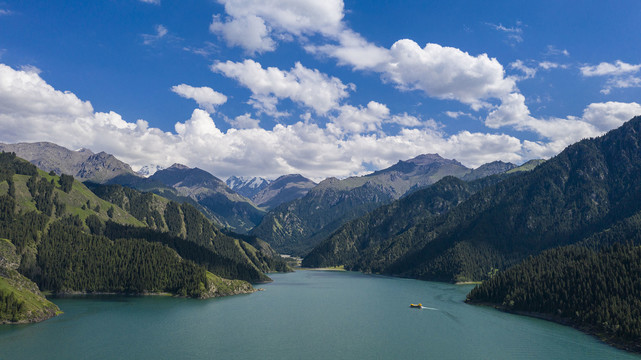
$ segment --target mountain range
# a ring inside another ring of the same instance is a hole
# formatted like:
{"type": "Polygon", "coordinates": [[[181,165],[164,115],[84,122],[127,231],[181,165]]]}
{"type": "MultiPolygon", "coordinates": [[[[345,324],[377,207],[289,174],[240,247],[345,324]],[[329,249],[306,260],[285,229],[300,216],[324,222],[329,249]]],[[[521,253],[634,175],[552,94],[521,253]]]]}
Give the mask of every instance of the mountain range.
{"type": "Polygon", "coordinates": [[[267,179],[260,177],[253,177],[231,176],[225,182],[228,187],[239,194],[248,198],[251,199],[261,190],[269,185],[271,181],[267,179]]]}
{"type": "Polygon", "coordinates": [[[226,184],[233,190],[251,199],[253,203],[262,208],[269,210],[283,203],[304,197],[310,189],[317,185],[316,183],[311,180],[306,178],[299,174],[290,174],[281,176],[275,180],[268,180],[260,177],[246,178],[233,176],[227,179],[226,184]]]}
{"type": "Polygon", "coordinates": [[[268,244],[256,238],[221,231],[197,209],[188,203],[181,204],[151,193],[143,193],[128,187],[90,183],[91,189],[68,174],[59,176],[52,171],[46,172],[11,153],[1,152],[0,160],[0,323],[30,322],[43,320],[61,311],[43,297],[40,289],[56,293],[143,293],[166,292],[176,295],[206,298],[254,291],[248,282],[271,281],[265,272],[290,270],[286,264],[268,244]]]}
{"type": "Polygon", "coordinates": [[[205,297],[253,291],[247,282],[269,281],[264,272],[289,270],[277,252],[304,255],[303,267],[342,266],[346,269],[428,280],[455,282],[484,281],[467,296],[470,303],[490,304],[508,311],[525,312],[572,324],[618,346],[638,352],[641,338],[639,268],[641,237],[641,116],[599,138],[581,140],[547,161],[534,160],[519,166],[498,161],[472,169],[434,154],[422,155],[368,175],[339,180],[331,177],[316,185],[300,175],[286,175],[276,180],[229,178],[229,186],[251,192],[252,201],[232,190],[226,183],[203,170],[176,164],[166,169],[151,169],[149,178],[141,177],[111,155],[85,150],[71,151],[50,143],[1,145],[0,150],[21,152],[44,171],[10,153],[0,152],[0,323],[42,320],[59,312],[39,291],[67,292],[167,292],[184,296],[205,297]],[[249,235],[236,235],[230,228],[251,230],[249,235]],[[84,184],[65,174],[76,174],[84,184]]]}
{"type": "Polygon", "coordinates": [[[166,169],[156,165],[144,166],[136,174],[129,165],[104,152],[96,154],[87,149],[73,151],[52,143],[40,142],[34,143],[0,144],[0,151],[12,152],[29,161],[44,171],[71,175],[80,181],[101,184],[118,184],[145,191],[151,191],[179,202],[189,202],[220,226],[240,232],[247,232],[258,224],[268,209],[282,203],[304,195],[308,189],[315,185],[312,181],[297,175],[284,176],[273,182],[256,178],[243,182],[244,178],[232,177],[230,182],[238,191],[229,188],[223,181],[203,170],[176,164],[166,169]],[[251,197],[255,197],[256,202],[252,202],[251,197]]]}
{"type": "Polygon", "coordinates": [[[24,159],[29,161],[46,172],[53,171],[58,174],[68,174],[81,181],[90,181],[100,183],[107,181],[117,176],[128,175],[134,176],[135,174],[129,165],[119,160],[112,155],[102,152],[95,154],[90,150],[82,148],[76,151],[72,151],[59,145],[47,142],[38,142],[36,143],[28,143],[6,144],[0,143],[0,151],[11,152],[24,159]]]}
{"type": "Polygon", "coordinates": [[[466,184],[450,179],[445,179],[433,186],[413,194],[385,208],[380,209],[343,227],[310,253],[303,263],[310,266],[345,265],[350,269],[391,274],[429,280],[452,281],[476,281],[490,278],[495,273],[519,262],[526,257],[548,248],[575,243],[641,210],[641,116],[599,138],[584,140],[570,146],[558,155],[529,171],[515,172],[499,176],[496,181],[486,177],[466,184]]]}
{"type": "Polygon", "coordinates": [[[220,232],[201,212],[187,203],[180,204],[151,193],[144,193],[117,185],[99,185],[91,182],[92,190],[69,175],[58,176],[52,171],[47,173],[11,153],[2,152],[0,158],[0,273],[0,322],[38,321],[56,314],[59,310],[43,298],[38,289],[56,293],[99,292],[133,293],[166,292],[178,295],[200,297],[220,296],[253,291],[248,282],[270,281],[265,272],[289,269],[267,244],[258,239],[220,232]]]}
{"type": "Polygon", "coordinates": [[[267,213],[259,225],[253,229],[250,233],[268,242],[279,252],[301,256],[306,254],[315,246],[349,220],[362,216],[382,205],[389,203],[407,194],[430,185],[447,176],[475,178],[512,169],[516,165],[499,162],[484,165],[476,169],[470,169],[455,160],[444,159],[437,154],[425,154],[406,161],[401,161],[390,167],[367,175],[340,180],[335,178],[326,179],[310,190],[304,197],[279,205],[267,213]]]}

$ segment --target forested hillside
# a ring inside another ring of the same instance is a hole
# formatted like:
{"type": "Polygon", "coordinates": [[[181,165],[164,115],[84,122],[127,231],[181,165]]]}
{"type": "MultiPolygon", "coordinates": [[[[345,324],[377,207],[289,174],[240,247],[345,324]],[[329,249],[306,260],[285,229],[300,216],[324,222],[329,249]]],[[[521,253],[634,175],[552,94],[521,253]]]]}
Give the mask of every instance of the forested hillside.
{"type": "Polygon", "coordinates": [[[347,223],[313,249],[303,260],[302,266],[313,267],[344,266],[348,269],[369,272],[380,272],[385,264],[408,252],[412,247],[413,243],[395,243],[390,240],[412,228],[416,224],[428,221],[439,215],[443,214],[459,204],[484,187],[502,180],[504,176],[495,175],[471,182],[467,182],[457,178],[449,176],[442,179],[433,185],[413,193],[388,205],[384,205],[365,215],[347,223]]]}
{"type": "Polygon", "coordinates": [[[386,272],[425,279],[452,281],[483,280],[488,278],[498,269],[503,269],[547,248],[574,243],[611,226],[618,221],[630,216],[641,209],[641,117],[637,117],[600,138],[583,140],[571,146],[555,157],[540,165],[530,172],[518,174],[482,190],[433,223],[423,223],[399,237],[398,241],[416,241],[421,245],[419,249],[408,253],[385,268],[386,272]]]}
{"type": "Polygon", "coordinates": [[[484,280],[495,273],[547,248],[575,243],[610,226],[641,209],[641,118],[637,117],[600,138],[584,140],[569,147],[557,156],[539,165],[532,170],[508,175],[504,180],[485,187],[448,211],[420,210],[425,203],[413,203],[413,198],[430,192],[413,194],[389,207],[384,207],[338,232],[311,253],[305,263],[309,265],[347,265],[353,269],[393,274],[429,280],[454,281],[484,280]]]}
{"type": "Polygon", "coordinates": [[[250,200],[233,191],[221,180],[209,173],[199,168],[191,168],[177,163],[168,168],[158,171],[146,180],[153,182],[159,182],[176,190],[177,194],[194,200],[208,211],[221,226],[230,228],[235,231],[245,233],[258,224],[266,212],[256,207],[250,200]]]}
{"type": "Polygon", "coordinates": [[[522,312],[572,324],[620,347],[641,353],[641,213],[617,223],[613,227],[592,236],[578,244],[547,250],[516,265],[477,286],[468,296],[468,302],[490,304],[509,311],[522,312]]]}
{"type": "Polygon", "coordinates": [[[170,246],[182,256],[204,265],[212,272],[221,276],[241,279],[254,282],[269,281],[263,272],[286,270],[284,263],[271,249],[260,251],[251,245],[234,237],[234,233],[226,234],[217,229],[203,214],[190,204],[170,201],[152,193],[142,193],[136,190],[117,185],[93,186],[95,194],[128,210],[138,219],[148,225],[148,229],[137,227],[127,227],[111,222],[106,224],[105,234],[114,239],[120,237],[130,237],[143,238],[149,241],[159,241],[170,246]],[[210,259],[205,261],[201,257],[210,259]]]}
{"type": "Polygon", "coordinates": [[[304,256],[315,246],[348,221],[364,215],[382,205],[390,202],[413,190],[432,184],[446,176],[463,176],[471,171],[455,160],[444,159],[437,154],[427,154],[405,161],[401,161],[390,167],[365,176],[353,177],[341,180],[334,178],[326,179],[313,188],[302,198],[283,204],[271,210],[251,233],[266,241],[278,251],[282,253],[304,256]]]}
{"type": "MultiPolygon", "coordinates": [[[[195,297],[207,297],[253,291],[247,282],[226,280],[207,271],[209,270],[230,278],[257,281],[270,280],[262,273],[278,266],[275,260],[244,242],[217,231],[203,215],[190,205],[175,203],[151,194],[146,194],[115,188],[127,196],[122,198],[131,214],[118,205],[99,198],[71,176],[43,172],[11,153],[0,153],[0,238],[8,238],[15,251],[15,273],[0,273],[4,285],[19,272],[35,282],[41,289],[56,292],[96,292],[137,293],[162,292],[195,297]]],[[[13,311],[5,315],[4,321],[24,320],[18,314],[22,313],[26,302],[15,296],[16,292],[3,285],[0,289],[2,300],[13,311]]],[[[9,252],[4,252],[0,263],[6,262],[9,252]]]]}

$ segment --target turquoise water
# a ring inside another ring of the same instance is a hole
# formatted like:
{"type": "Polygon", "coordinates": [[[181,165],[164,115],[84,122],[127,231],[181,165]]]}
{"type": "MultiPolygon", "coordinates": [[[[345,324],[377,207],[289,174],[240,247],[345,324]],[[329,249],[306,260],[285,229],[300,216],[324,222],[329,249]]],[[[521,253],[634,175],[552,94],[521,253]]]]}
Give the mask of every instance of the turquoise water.
{"type": "Polygon", "coordinates": [[[265,290],[254,294],[207,300],[200,300],[163,297],[91,297],[54,299],[65,314],[38,324],[14,326],[0,325],[0,359],[330,359],[641,359],[641,357],[614,349],[581,332],[549,322],[504,313],[485,307],[471,306],[462,302],[471,287],[351,273],[312,271],[299,271],[291,274],[273,274],[274,283],[261,285],[265,290]],[[430,309],[410,309],[409,304],[419,302],[430,309]]]}

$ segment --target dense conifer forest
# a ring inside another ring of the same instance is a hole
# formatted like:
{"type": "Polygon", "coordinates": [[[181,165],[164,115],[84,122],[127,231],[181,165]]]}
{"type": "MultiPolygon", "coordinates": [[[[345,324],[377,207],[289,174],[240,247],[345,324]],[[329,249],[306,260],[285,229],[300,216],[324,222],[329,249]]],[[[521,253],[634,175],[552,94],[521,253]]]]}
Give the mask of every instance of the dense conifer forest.
{"type": "MultiPolygon", "coordinates": [[[[182,296],[203,297],[225,295],[214,291],[221,281],[207,271],[230,278],[257,281],[270,280],[261,271],[268,271],[275,262],[254,249],[253,260],[247,256],[251,246],[244,250],[239,241],[221,233],[197,210],[189,205],[173,203],[152,194],[144,194],[118,186],[118,191],[127,195],[117,204],[103,202],[81,184],[74,184],[73,176],[41,172],[34,166],[10,153],[0,153],[0,238],[8,238],[14,248],[15,258],[13,263],[19,272],[35,282],[41,289],[59,293],[135,293],[166,292],[182,296]],[[149,226],[143,227],[126,224],[139,223],[135,218],[149,226]],[[126,207],[134,217],[122,210],[120,206],[126,207]],[[169,225],[160,210],[168,214],[169,225]],[[159,208],[159,204],[170,204],[164,209],[159,208]],[[251,260],[262,265],[259,269],[251,260]]],[[[0,287],[0,320],[12,321],[23,315],[25,303],[15,295],[21,292],[5,280],[0,287]]],[[[0,275],[8,279],[19,276],[14,270],[0,266],[0,275]]],[[[1,254],[0,265],[6,262],[6,254],[1,254]]],[[[251,287],[238,283],[243,289],[251,287]]]]}
{"type": "Polygon", "coordinates": [[[546,315],[557,321],[568,322],[597,335],[605,340],[637,352],[641,351],[641,248],[637,245],[618,243],[598,251],[575,245],[548,250],[537,256],[529,258],[517,265],[497,275],[474,289],[468,296],[469,302],[495,304],[505,310],[546,315]]]}

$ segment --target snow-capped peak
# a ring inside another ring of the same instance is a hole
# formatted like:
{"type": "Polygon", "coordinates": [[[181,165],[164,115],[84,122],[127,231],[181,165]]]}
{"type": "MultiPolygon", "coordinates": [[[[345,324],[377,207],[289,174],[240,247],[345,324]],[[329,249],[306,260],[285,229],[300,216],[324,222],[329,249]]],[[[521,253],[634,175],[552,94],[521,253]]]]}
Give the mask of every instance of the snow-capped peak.
{"type": "Polygon", "coordinates": [[[144,177],[149,177],[156,173],[158,171],[165,169],[165,168],[159,165],[153,164],[149,164],[151,165],[146,165],[141,168],[136,173],[144,177]]]}

